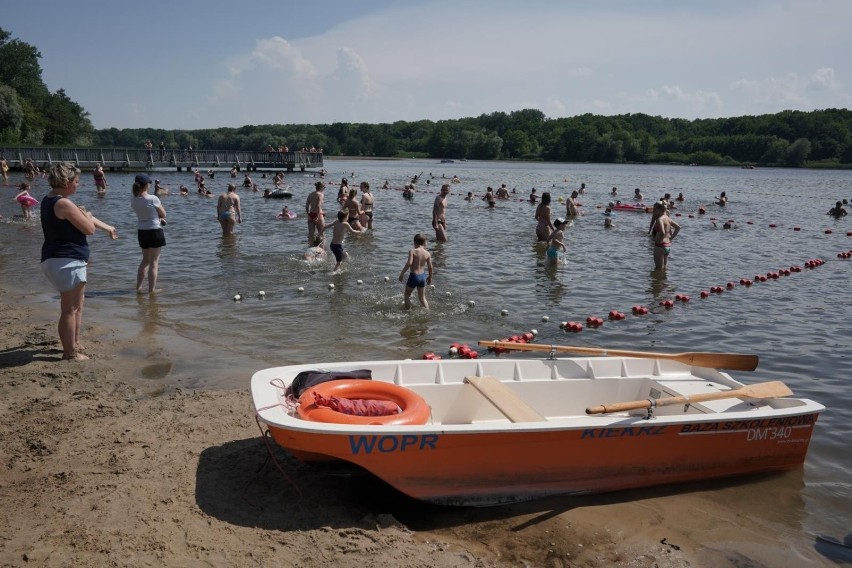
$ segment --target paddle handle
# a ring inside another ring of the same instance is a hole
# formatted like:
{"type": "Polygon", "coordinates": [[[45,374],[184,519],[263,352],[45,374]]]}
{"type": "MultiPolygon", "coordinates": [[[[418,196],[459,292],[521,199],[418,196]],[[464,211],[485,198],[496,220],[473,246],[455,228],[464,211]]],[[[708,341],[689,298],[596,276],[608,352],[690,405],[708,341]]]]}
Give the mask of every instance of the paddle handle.
{"type": "Polygon", "coordinates": [[[535,344],[524,344],[494,340],[496,341],[479,341],[478,345],[513,350],[557,352],[569,352],[589,355],[606,356],[614,356],[671,360],[698,367],[727,369],[751,371],[756,369],[759,360],[757,355],[748,354],[700,352],[669,353],[647,352],[572,346],[535,344]]]}

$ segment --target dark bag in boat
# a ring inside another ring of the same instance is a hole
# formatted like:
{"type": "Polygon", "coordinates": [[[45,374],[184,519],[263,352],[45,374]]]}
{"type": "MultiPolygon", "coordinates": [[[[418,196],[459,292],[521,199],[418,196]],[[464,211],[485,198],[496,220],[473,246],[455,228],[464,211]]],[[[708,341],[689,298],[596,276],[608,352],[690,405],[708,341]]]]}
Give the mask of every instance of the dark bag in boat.
{"type": "Polygon", "coordinates": [[[285,396],[291,396],[298,399],[305,390],[316,385],[332,380],[353,379],[372,380],[371,370],[367,369],[362,370],[342,371],[330,371],[316,370],[300,372],[294,379],[287,388],[285,392],[285,396]]]}

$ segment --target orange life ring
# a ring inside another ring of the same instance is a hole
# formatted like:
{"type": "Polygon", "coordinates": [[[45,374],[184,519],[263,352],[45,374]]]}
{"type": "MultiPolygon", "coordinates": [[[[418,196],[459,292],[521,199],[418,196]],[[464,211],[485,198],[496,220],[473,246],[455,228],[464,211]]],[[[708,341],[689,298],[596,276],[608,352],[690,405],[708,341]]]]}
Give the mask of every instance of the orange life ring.
{"type": "Polygon", "coordinates": [[[423,398],[411,390],[392,383],[369,380],[336,380],[323,383],[308,389],[300,396],[297,410],[299,417],[306,420],[329,423],[368,425],[420,425],[428,423],[431,413],[431,409],[423,398]],[[346,414],[327,408],[319,408],[314,401],[314,391],[324,397],[334,397],[354,399],[386,400],[395,402],[403,410],[399,414],[384,416],[359,416],[346,414]]]}

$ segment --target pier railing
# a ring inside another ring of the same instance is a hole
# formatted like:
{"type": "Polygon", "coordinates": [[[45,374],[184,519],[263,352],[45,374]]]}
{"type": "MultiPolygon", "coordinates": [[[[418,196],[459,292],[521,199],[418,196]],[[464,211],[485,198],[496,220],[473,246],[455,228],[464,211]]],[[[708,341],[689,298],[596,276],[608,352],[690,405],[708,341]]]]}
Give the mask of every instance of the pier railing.
{"type": "Polygon", "coordinates": [[[40,168],[46,168],[59,161],[69,161],[75,163],[79,169],[92,169],[98,164],[111,171],[124,170],[147,170],[159,168],[175,168],[179,171],[186,169],[230,168],[235,167],[240,170],[283,169],[290,171],[324,167],[322,152],[298,151],[283,152],[216,150],[178,150],[107,148],[16,147],[0,148],[0,156],[4,157],[12,168],[22,168],[26,160],[30,159],[40,168]]]}

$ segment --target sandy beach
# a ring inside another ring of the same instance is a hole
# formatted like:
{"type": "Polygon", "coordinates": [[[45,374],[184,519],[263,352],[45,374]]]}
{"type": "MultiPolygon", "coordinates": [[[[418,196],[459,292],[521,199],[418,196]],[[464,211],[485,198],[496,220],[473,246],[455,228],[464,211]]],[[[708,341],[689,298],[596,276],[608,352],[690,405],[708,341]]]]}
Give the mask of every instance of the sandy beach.
{"type": "Polygon", "coordinates": [[[774,504],[789,498],[796,511],[802,472],[756,482],[550,500],[483,509],[442,508],[416,504],[371,480],[319,474],[273,447],[273,461],[252,414],[249,390],[204,392],[153,391],[123,379],[139,375],[138,363],[118,355],[125,345],[104,325],[104,313],[86,314],[84,338],[90,361],[61,362],[52,309],[15,303],[15,293],[4,292],[0,320],[0,448],[3,458],[0,480],[0,566],[357,566],[361,567],[618,566],[638,567],[776,565],[792,552],[815,566],[824,562],[802,539],[779,542],[778,534],[790,531],[771,518],[774,504]],[[749,514],[734,513],[743,501],[749,500],[749,514]]]}

